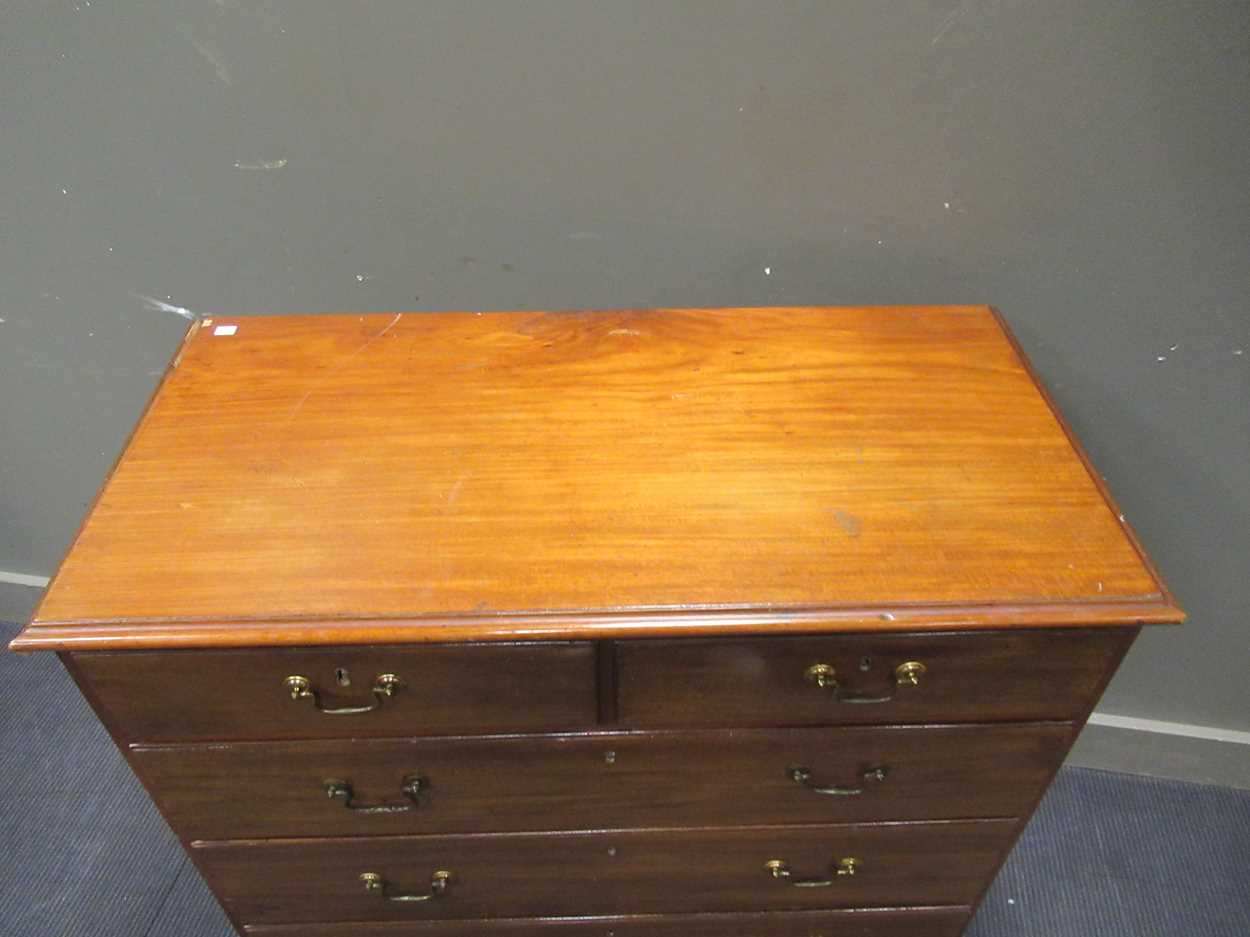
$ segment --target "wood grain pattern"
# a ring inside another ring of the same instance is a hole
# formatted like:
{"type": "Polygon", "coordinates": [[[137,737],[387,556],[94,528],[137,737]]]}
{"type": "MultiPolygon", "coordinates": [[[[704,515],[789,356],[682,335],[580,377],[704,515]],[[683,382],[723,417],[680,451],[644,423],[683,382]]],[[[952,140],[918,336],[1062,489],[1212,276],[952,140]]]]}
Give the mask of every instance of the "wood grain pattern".
{"type": "Polygon", "coordinates": [[[990,310],[980,306],[868,309],[641,310],[586,313],[514,313],[244,318],[233,337],[192,332],[16,649],[361,643],[773,630],[850,630],[1179,621],[1182,614],[1134,545],[990,310]]]}
{"type": "Polygon", "coordinates": [[[352,921],[376,921],[696,912],[714,909],[723,912],[970,903],[1009,841],[1010,820],[951,823],[701,829],[676,832],[639,831],[250,841],[196,844],[200,868],[226,906],[246,924],[352,921]],[[451,871],[452,881],[444,898],[419,904],[392,903],[365,892],[357,875],[374,870],[402,891],[420,892],[439,869],[451,871]],[[766,860],[785,859],[798,877],[821,877],[839,857],[858,857],[861,870],[828,888],[793,888],[768,876],[766,860]]]}
{"type": "Polygon", "coordinates": [[[132,742],[406,736],[517,730],[568,729],[594,726],[597,716],[594,648],[586,643],[533,643],[521,645],[500,644],[203,651],[75,653],[71,655],[74,675],[89,690],[100,711],[122,738],[132,742]],[[359,706],[376,702],[369,689],[378,674],[398,675],[404,686],[373,712],[336,716],[317,711],[309,699],[292,700],[283,683],[288,675],[306,676],[328,706],[359,706]],[[338,685],[339,670],[351,681],[349,686],[338,685]]]}
{"type": "Polygon", "coordinates": [[[622,642],[617,647],[620,725],[631,727],[722,726],[764,726],[1065,719],[1081,719],[1137,634],[1135,628],[1073,630],[1029,630],[973,634],[880,634],[740,639],[671,639],[622,642]],[[831,664],[846,693],[879,696],[895,693],[889,701],[876,704],[837,703],[833,693],[806,680],[806,669],[818,663],[831,664]],[[927,668],[917,685],[894,689],[893,669],[907,661],[921,661],[927,668]]]}
{"type": "Polygon", "coordinates": [[[1072,728],[1067,724],[621,733],[481,738],[134,746],[129,759],[174,829],[185,839],[227,839],[712,826],[1020,816],[1027,813],[1066,751],[1072,728]],[[405,813],[358,813],[326,797],[325,779],[347,780],[360,802],[408,805],[400,790],[404,778],[414,774],[424,779],[418,806],[405,813]],[[856,796],[822,796],[796,784],[787,771],[796,765],[810,769],[814,783],[863,789],[856,796]],[[863,781],[864,771],[879,766],[888,770],[884,780],[863,781]]]}
{"type": "Polygon", "coordinates": [[[440,922],[260,925],[245,928],[249,937],[479,937],[681,937],[958,937],[970,913],[966,907],[894,910],[867,909],[733,914],[658,915],[577,919],[511,919],[464,922],[440,922]]]}

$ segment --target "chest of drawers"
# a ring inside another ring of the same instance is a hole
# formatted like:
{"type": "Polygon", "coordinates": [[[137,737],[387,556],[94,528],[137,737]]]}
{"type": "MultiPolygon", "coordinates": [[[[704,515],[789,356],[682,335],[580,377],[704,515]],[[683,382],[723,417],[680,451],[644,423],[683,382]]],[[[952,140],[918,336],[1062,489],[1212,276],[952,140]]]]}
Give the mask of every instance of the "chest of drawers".
{"type": "Polygon", "coordinates": [[[57,651],[241,933],[279,937],[773,937],[954,937],[959,934],[1141,625],[1183,618],[993,312],[980,306],[261,317],[195,323],[16,649],[57,651]]]}

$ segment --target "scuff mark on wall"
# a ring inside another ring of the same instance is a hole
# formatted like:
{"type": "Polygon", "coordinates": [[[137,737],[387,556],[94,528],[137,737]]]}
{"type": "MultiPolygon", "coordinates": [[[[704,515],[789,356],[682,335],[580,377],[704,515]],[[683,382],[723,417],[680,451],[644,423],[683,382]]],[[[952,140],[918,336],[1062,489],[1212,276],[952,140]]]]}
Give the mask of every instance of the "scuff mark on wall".
{"type": "Polygon", "coordinates": [[[957,7],[952,10],[942,21],[937,31],[931,40],[931,46],[936,46],[955,25],[968,11],[971,4],[971,0],[961,0],[957,7]]]}
{"type": "Polygon", "coordinates": [[[283,169],[288,165],[288,160],[285,158],[274,160],[261,160],[254,162],[241,162],[237,161],[233,164],[236,169],[250,171],[271,171],[283,169]]]}
{"type": "Polygon", "coordinates": [[[197,42],[193,43],[197,52],[213,67],[218,78],[227,85],[231,85],[232,81],[228,70],[225,65],[211,49],[197,42]]]}
{"type": "Polygon", "coordinates": [[[197,315],[187,308],[141,294],[133,294],[143,301],[148,311],[158,311],[170,313],[192,321],[196,319],[197,315]]]}

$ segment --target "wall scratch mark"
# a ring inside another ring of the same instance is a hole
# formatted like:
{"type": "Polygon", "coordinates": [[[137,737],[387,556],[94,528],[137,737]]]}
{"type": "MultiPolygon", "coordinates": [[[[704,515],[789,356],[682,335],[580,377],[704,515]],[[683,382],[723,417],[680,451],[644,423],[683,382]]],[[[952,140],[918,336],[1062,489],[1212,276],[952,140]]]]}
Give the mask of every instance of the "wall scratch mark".
{"type": "Polygon", "coordinates": [[[178,306],[143,294],[132,294],[144,302],[147,311],[157,311],[170,313],[192,321],[197,318],[197,314],[187,308],[178,306]]]}
{"type": "Polygon", "coordinates": [[[274,160],[262,160],[254,162],[241,162],[235,161],[234,166],[236,169],[249,171],[271,171],[283,169],[287,166],[288,160],[285,158],[274,160]]]}
{"type": "Polygon", "coordinates": [[[934,36],[931,38],[931,46],[936,46],[967,12],[971,4],[971,0],[961,0],[957,7],[952,10],[943,20],[934,36]]]}
{"type": "Polygon", "coordinates": [[[227,85],[231,85],[232,81],[228,70],[225,65],[212,50],[197,42],[193,43],[196,50],[208,63],[212,65],[218,78],[227,85]]]}

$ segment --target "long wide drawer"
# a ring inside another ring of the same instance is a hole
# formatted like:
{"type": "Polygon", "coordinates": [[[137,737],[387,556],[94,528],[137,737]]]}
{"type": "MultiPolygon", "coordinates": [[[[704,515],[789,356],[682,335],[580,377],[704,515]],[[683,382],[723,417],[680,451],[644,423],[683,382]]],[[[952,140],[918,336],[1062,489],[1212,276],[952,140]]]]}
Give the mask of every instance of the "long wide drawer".
{"type": "Polygon", "coordinates": [[[428,645],[216,651],[76,653],[69,665],[116,732],[129,741],[162,741],[405,736],[485,731],[567,729],[593,725],[597,715],[594,647],[587,643],[530,643],[522,644],[428,645]]]}
{"type": "Polygon", "coordinates": [[[210,839],[551,830],[1010,817],[1029,811],[1066,751],[1072,726],[1053,724],[606,733],[548,736],[199,745],[141,745],[131,748],[131,762],[180,836],[190,839],[210,839]]]}
{"type": "Polygon", "coordinates": [[[898,634],[730,639],[644,640],[618,643],[616,652],[619,686],[619,719],[622,724],[636,727],[898,723],[1070,719],[1081,718],[1135,636],[1136,629],[1040,630],[1018,632],[898,634]]]}
{"type": "Polygon", "coordinates": [[[566,919],[460,921],[277,925],[256,925],[245,928],[250,937],[479,937],[691,937],[958,937],[971,914],[967,907],[888,910],[872,909],[725,914],[643,915],[566,919]]]}
{"type": "Polygon", "coordinates": [[[794,910],[845,907],[890,907],[973,903],[1007,847],[1016,821],[991,821],[804,827],[764,827],[673,832],[635,831],[259,841],[195,844],[196,860],[213,889],[236,919],[248,924],[388,920],[426,920],[726,911],[794,910]],[[805,882],[827,883],[817,887],[796,887],[805,882]]]}

